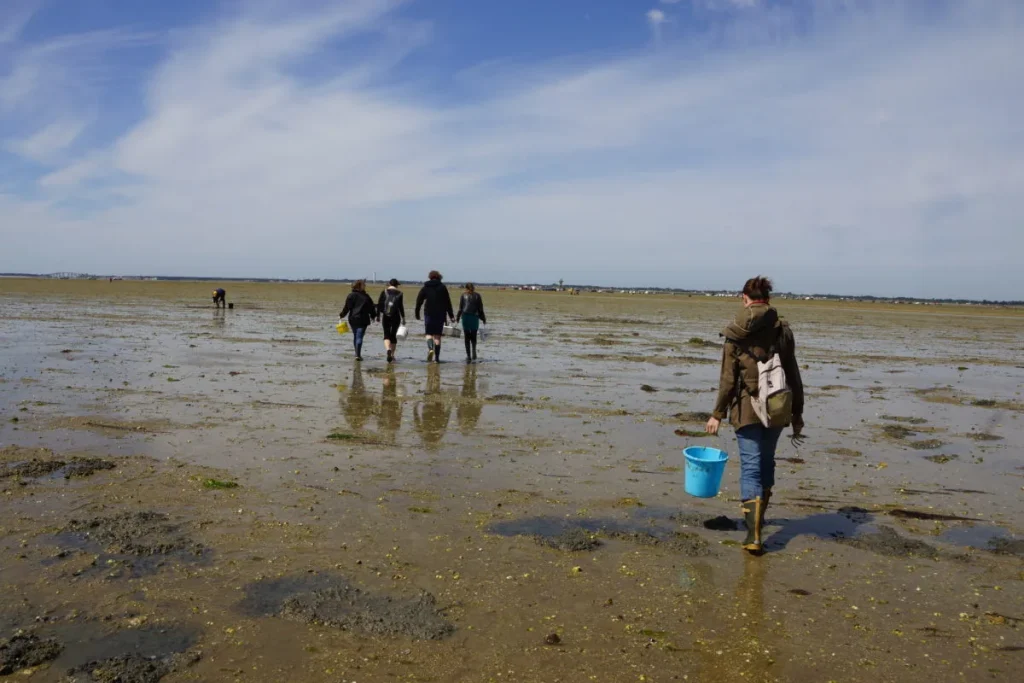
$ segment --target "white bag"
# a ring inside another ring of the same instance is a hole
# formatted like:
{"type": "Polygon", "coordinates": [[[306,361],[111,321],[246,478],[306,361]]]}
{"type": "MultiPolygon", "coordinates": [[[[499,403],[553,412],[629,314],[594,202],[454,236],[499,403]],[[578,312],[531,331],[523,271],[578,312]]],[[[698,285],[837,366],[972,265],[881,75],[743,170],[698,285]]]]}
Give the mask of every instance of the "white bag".
{"type": "Polygon", "coordinates": [[[452,325],[444,325],[442,332],[442,336],[456,338],[460,338],[462,335],[462,328],[452,325]]]}
{"type": "Polygon", "coordinates": [[[790,425],[792,418],[792,393],[789,388],[783,365],[779,354],[775,353],[765,362],[758,362],[758,388],[757,395],[751,397],[752,406],[761,423],[766,427],[784,427],[790,425]]]}
{"type": "Polygon", "coordinates": [[[406,340],[408,336],[408,328],[404,325],[400,325],[396,332],[396,338],[399,340],[406,340]]]}

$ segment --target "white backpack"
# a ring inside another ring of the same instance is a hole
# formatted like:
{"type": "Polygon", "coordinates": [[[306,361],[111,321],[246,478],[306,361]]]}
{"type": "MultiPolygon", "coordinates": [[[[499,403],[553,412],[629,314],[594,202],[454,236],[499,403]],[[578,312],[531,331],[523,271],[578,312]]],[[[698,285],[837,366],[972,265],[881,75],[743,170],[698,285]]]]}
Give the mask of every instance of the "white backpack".
{"type": "Polygon", "coordinates": [[[789,387],[782,361],[778,352],[774,352],[766,362],[757,361],[758,375],[758,386],[756,395],[751,397],[752,406],[761,423],[766,427],[776,428],[788,426],[792,421],[792,411],[793,395],[789,387]]]}

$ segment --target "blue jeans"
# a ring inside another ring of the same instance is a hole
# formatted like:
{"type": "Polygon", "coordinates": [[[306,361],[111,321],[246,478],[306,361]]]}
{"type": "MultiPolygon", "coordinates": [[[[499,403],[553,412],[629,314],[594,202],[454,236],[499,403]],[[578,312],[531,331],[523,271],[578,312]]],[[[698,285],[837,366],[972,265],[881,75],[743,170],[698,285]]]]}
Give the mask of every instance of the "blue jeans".
{"type": "Polygon", "coordinates": [[[764,489],[773,487],[775,482],[775,454],[778,441],[782,433],[783,428],[767,428],[758,423],[741,428],[736,432],[740,456],[740,487],[742,500],[751,500],[763,496],[764,489]]]}
{"type": "Polygon", "coordinates": [[[367,328],[364,327],[360,328],[352,328],[354,347],[357,356],[361,355],[361,350],[365,334],[367,328]]]}

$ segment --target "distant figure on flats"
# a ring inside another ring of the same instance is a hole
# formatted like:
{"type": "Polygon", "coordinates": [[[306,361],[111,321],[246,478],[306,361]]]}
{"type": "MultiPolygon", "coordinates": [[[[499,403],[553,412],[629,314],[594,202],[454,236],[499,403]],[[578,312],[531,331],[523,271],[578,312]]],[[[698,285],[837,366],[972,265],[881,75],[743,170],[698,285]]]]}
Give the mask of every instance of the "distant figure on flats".
{"type": "Polygon", "coordinates": [[[222,288],[218,288],[213,291],[213,301],[216,307],[226,306],[226,291],[222,288]]]}
{"type": "Polygon", "coordinates": [[[800,438],[803,430],[804,392],[795,352],[794,336],[788,324],[768,302],[773,285],[766,277],[756,277],[747,281],[742,291],[743,308],[721,334],[725,338],[718,396],[713,413],[706,426],[706,433],[715,435],[727,413],[735,430],[740,454],[740,490],[747,535],[742,548],[755,555],[762,553],[762,532],[765,514],[775,481],[775,451],[784,427],[792,425],[794,439],[800,438]]]}
{"type": "Polygon", "coordinates": [[[391,279],[386,289],[381,294],[377,305],[377,309],[383,329],[385,347],[387,354],[387,362],[392,363],[395,359],[398,339],[397,334],[399,327],[405,325],[405,314],[403,293],[398,289],[401,283],[396,279],[391,279]]]}
{"type": "Polygon", "coordinates": [[[475,292],[475,287],[473,283],[466,283],[465,291],[460,298],[459,310],[456,316],[456,323],[461,320],[465,343],[467,362],[477,361],[477,348],[478,334],[480,323],[486,324],[486,316],[481,295],[475,292]]]}
{"type": "Polygon", "coordinates": [[[365,290],[365,280],[360,279],[353,283],[351,292],[348,296],[339,317],[343,320],[347,315],[353,338],[356,361],[362,361],[361,352],[366,329],[371,323],[377,319],[377,312],[375,304],[365,290]]]}
{"type": "Polygon", "coordinates": [[[454,322],[455,318],[449,292],[442,282],[442,275],[435,270],[429,273],[427,282],[425,282],[417,297],[415,311],[415,317],[419,321],[422,308],[428,349],[427,362],[440,363],[441,341],[445,322],[449,320],[454,322]]]}

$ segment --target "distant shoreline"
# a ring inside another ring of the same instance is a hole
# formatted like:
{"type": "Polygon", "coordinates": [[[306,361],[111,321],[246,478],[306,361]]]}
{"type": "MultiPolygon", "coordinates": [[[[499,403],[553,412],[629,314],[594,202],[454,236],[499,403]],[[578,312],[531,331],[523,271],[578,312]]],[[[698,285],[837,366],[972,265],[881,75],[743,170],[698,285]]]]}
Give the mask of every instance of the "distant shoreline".
{"type": "MultiPolygon", "coordinates": [[[[348,284],[359,278],[306,278],[300,279],[237,277],[143,275],[129,276],[95,275],[72,273],[40,274],[25,273],[0,273],[0,278],[15,279],[85,280],[144,281],[169,282],[237,282],[299,284],[348,284]]],[[[585,293],[632,294],[666,294],[709,297],[738,297],[738,290],[708,290],[656,287],[617,287],[583,284],[545,285],[537,283],[476,282],[479,287],[519,290],[562,292],[573,290],[585,293]]],[[[973,299],[931,298],[891,296],[799,293],[779,292],[773,298],[788,300],[838,301],[916,305],[963,305],[1017,307],[1024,306],[1024,301],[973,299]]]]}

